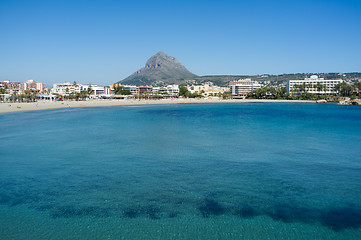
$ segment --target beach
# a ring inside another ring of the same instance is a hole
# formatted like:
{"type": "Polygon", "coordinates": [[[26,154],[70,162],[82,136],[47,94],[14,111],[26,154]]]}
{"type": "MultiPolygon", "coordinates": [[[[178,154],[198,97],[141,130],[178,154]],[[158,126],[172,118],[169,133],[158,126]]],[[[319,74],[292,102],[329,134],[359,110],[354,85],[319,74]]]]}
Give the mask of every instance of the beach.
{"type": "Polygon", "coordinates": [[[181,104],[204,103],[315,103],[315,101],[299,100],[279,100],[257,99],[232,99],[228,100],[214,99],[195,99],[172,99],[150,100],[133,100],[98,100],[76,101],[40,101],[28,103],[14,103],[8,102],[4,103],[0,103],[0,113],[43,110],[69,108],[94,107],[119,106],[124,105],[136,105],[159,104],[181,104]]]}

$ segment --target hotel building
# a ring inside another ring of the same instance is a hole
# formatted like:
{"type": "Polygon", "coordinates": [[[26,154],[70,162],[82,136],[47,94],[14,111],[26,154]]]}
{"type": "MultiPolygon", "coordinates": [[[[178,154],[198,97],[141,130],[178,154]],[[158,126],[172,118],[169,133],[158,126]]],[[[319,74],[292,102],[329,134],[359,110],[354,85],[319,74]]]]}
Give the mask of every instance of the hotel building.
{"type": "Polygon", "coordinates": [[[228,91],[228,89],[226,88],[221,87],[217,86],[214,85],[213,82],[204,82],[206,83],[202,83],[202,85],[195,85],[187,86],[188,91],[192,93],[192,94],[196,93],[201,94],[205,96],[214,95],[228,91]]]}
{"type": "Polygon", "coordinates": [[[66,96],[70,94],[71,93],[79,93],[83,90],[80,84],[72,84],[68,82],[63,82],[65,83],[57,84],[53,84],[52,93],[57,94],[64,96],[66,96]]]}
{"type": "Polygon", "coordinates": [[[308,78],[306,78],[303,80],[289,80],[287,84],[287,92],[290,94],[296,95],[301,94],[301,92],[300,88],[304,88],[304,92],[306,92],[314,94],[335,94],[338,92],[335,88],[336,85],[343,82],[343,79],[325,80],[324,78],[320,78],[316,75],[313,75],[308,78]]]}
{"type": "Polygon", "coordinates": [[[177,85],[167,85],[166,90],[169,95],[178,95],[179,93],[179,86],[177,85]]]}
{"type": "Polygon", "coordinates": [[[153,92],[155,94],[165,94],[174,96],[179,94],[179,85],[168,85],[165,87],[153,87],[152,93],[153,92]]]}
{"type": "Polygon", "coordinates": [[[79,93],[82,91],[89,91],[91,88],[92,92],[90,95],[94,96],[105,95],[109,95],[113,94],[111,88],[110,90],[106,87],[95,85],[94,85],[72,84],[68,82],[63,82],[65,83],[57,84],[53,84],[52,93],[57,94],[64,96],[67,96],[72,93],[79,93]]]}
{"type": "Polygon", "coordinates": [[[230,91],[232,95],[237,96],[244,96],[248,93],[254,90],[262,87],[262,86],[259,82],[251,80],[252,79],[240,79],[236,81],[230,81],[229,86],[230,91]]]}

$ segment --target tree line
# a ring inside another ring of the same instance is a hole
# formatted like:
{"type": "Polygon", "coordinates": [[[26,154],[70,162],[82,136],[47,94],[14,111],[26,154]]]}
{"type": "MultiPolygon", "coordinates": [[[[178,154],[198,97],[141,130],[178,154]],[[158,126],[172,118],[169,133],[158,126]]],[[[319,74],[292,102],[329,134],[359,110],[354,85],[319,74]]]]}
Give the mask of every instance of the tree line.
{"type": "Polygon", "coordinates": [[[9,101],[16,102],[35,102],[37,97],[38,91],[31,91],[27,90],[23,92],[25,93],[19,94],[13,93],[8,99],[9,101]]]}

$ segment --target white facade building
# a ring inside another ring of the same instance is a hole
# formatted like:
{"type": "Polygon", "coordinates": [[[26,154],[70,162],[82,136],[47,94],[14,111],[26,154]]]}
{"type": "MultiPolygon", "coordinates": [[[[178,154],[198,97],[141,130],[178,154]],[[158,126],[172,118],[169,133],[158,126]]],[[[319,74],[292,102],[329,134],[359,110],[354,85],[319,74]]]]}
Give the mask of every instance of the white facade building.
{"type": "Polygon", "coordinates": [[[179,85],[168,85],[165,87],[153,87],[152,92],[158,94],[158,93],[160,94],[177,95],[179,94],[179,85]]]}
{"type": "Polygon", "coordinates": [[[80,85],[82,90],[80,91],[87,91],[91,90],[93,92],[89,95],[97,96],[98,95],[103,95],[105,91],[104,92],[104,88],[103,86],[93,85],[80,85]]]}
{"type": "Polygon", "coordinates": [[[63,82],[65,83],[57,84],[53,84],[52,93],[57,94],[64,96],[66,96],[70,94],[71,93],[80,93],[82,90],[82,88],[80,84],[72,84],[68,82],[63,82]]]}
{"type": "Polygon", "coordinates": [[[96,85],[90,85],[76,84],[72,84],[68,82],[63,82],[65,83],[57,84],[53,84],[52,93],[57,94],[64,96],[67,96],[72,93],[79,93],[82,91],[89,91],[91,88],[92,92],[90,95],[93,96],[104,95],[106,90],[105,91],[105,87],[96,85]]]}
{"type": "Polygon", "coordinates": [[[177,85],[167,85],[166,90],[169,95],[178,95],[179,93],[179,86],[177,85]]]}
{"type": "Polygon", "coordinates": [[[223,92],[228,91],[228,88],[225,88],[217,86],[214,85],[213,82],[206,82],[201,85],[197,85],[187,86],[188,91],[192,93],[192,94],[195,93],[202,94],[206,96],[212,95],[216,95],[220,93],[225,93],[223,92]]]}
{"type": "Polygon", "coordinates": [[[230,91],[232,95],[237,96],[244,96],[248,93],[254,90],[262,87],[262,86],[259,82],[251,80],[252,79],[240,79],[236,81],[230,81],[229,86],[230,91]]]}
{"type": "Polygon", "coordinates": [[[152,92],[154,94],[167,94],[167,88],[165,87],[153,87],[152,92]]]}
{"type": "Polygon", "coordinates": [[[306,78],[303,80],[289,80],[287,86],[287,92],[291,94],[300,94],[300,90],[299,88],[300,86],[304,87],[304,91],[309,93],[316,94],[335,94],[338,92],[335,88],[336,85],[343,82],[343,80],[341,79],[329,80],[325,80],[324,78],[320,78],[316,75],[312,75],[310,78],[306,78]]]}

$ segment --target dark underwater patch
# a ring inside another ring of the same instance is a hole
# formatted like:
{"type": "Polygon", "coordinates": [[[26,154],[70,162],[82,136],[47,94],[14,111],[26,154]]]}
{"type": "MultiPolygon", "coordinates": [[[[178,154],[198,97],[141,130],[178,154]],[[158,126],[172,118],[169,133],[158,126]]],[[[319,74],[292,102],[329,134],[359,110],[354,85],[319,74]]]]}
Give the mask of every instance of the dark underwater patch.
{"type": "Polygon", "coordinates": [[[203,217],[207,218],[213,215],[220,215],[224,213],[225,213],[225,209],[216,201],[213,199],[205,199],[203,203],[198,207],[198,209],[201,213],[203,217]]]}
{"type": "Polygon", "coordinates": [[[96,208],[95,211],[92,212],[92,216],[103,218],[105,218],[109,217],[113,215],[112,213],[114,210],[115,209],[103,208],[96,208]]]}
{"type": "Polygon", "coordinates": [[[174,218],[178,216],[178,214],[174,212],[172,212],[168,214],[169,219],[170,218],[174,218]]]}
{"type": "Polygon", "coordinates": [[[25,204],[27,202],[22,199],[14,199],[10,202],[10,206],[16,206],[21,204],[25,204]]]}
{"type": "Polygon", "coordinates": [[[257,211],[252,207],[250,206],[244,206],[239,209],[235,211],[235,215],[236,215],[243,218],[250,218],[254,217],[258,215],[257,211]]]}
{"type": "Polygon", "coordinates": [[[335,231],[339,231],[350,228],[357,228],[361,227],[361,209],[347,207],[345,208],[337,208],[331,209],[325,212],[321,215],[320,221],[323,225],[328,227],[335,231]]]}
{"type": "Polygon", "coordinates": [[[23,204],[30,203],[36,201],[34,197],[31,196],[26,193],[10,192],[6,193],[4,193],[0,194],[0,204],[4,204],[10,206],[15,206],[23,204]]]}
{"type": "Polygon", "coordinates": [[[324,210],[308,208],[304,208],[296,206],[282,205],[277,205],[263,213],[269,216],[275,220],[280,221],[287,223],[294,222],[298,222],[309,223],[318,222],[334,231],[339,231],[350,228],[361,228],[361,209],[353,208],[352,207],[334,208],[328,210],[324,210]]]}
{"type": "Polygon", "coordinates": [[[69,218],[78,216],[82,216],[86,215],[84,210],[77,208],[76,208],[72,206],[65,206],[63,207],[57,208],[57,210],[51,213],[51,217],[54,218],[62,218],[60,217],[69,218]]]}
{"type": "Polygon", "coordinates": [[[124,217],[131,218],[137,218],[135,217],[139,216],[139,211],[135,209],[131,208],[132,209],[128,209],[124,210],[123,215],[124,217]]]}
{"type": "Polygon", "coordinates": [[[5,194],[0,194],[0,204],[2,204],[6,205],[10,202],[10,198],[9,197],[4,195],[5,194]]]}
{"type": "Polygon", "coordinates": [[[320,210],[303,208],[298,206],[293,206],[285,204],[282,205],[278,204],[267,210],[265,214],[275,220],[280,221],[287,223],[294,222],[301,222],[308,223],[313,222],[319,218],[319,214],[317,214],[320,210]]]}
{"type": "Polygon", "coordinates": [[[153,206],[149,206],[145,208],[145,213],[152,219],[158,219],[162,218],[160,216],[161,211],[160,213],[160,208],[158,208],[153,206]]]}
{"type": "MultiPolygon", "coordinates": [[[[207,194],[207,197],[197,207],[202,217],[207,218],[224,214],[232,214],[244,218],[252,218],[261,215],[266,215],[277,221],[288,223],[294,222],[313,223],[317,222],[334,231],[340,231],[351,228],[355,229],[361,227],[361,210],[359,206],[353,207],[345,207],[320,209],[315,206],[292,205],[292,203],[277,203],[275,201],[268,206],[247,203],[239,205],[239,203],[232,206],[224,206],[216,200],[224,194],[223,192],[214,192],[207,194]]],[[[175,202],[173,208],[169,211],[162,211],[162,204],[125,208],[124,210],[117,208],[106,208],[94,206],[87,206],[83,207],[77,206],[60,206],[60,202],[56,201],[54,197],[55,193],[53,191],[45,192],[38,192],[25,189],[22,184],[18,189],[5,189],[0,194],[0,204],[11,206],[25,205],[40,211],[47,211],[52,218],[66,218],[91,216],[99,218],[105,218],[114,215],[128,218],[145,217],[156,220],[163,218],[176,218],[180,212],[178,212],[177,205],[183,203],[184,201],[175,202]]],[[[158,204],[166,201],[163,199],[159,199],[158,204]]]]}

